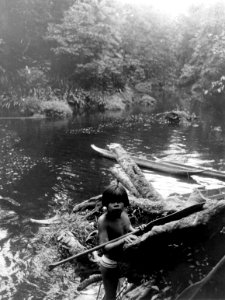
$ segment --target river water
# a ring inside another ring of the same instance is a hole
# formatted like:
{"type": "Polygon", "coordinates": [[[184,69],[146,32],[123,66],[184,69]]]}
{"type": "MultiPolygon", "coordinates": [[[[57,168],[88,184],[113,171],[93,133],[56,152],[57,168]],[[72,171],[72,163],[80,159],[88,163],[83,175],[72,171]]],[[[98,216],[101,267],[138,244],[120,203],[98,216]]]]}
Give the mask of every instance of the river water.
{"type": "MultiPolygon", "coordinates": [[[[112,178],[109,169],[112,162],[98,156],[91,148],[91,144],[104,148],[110,143],[119,143],[128,151],[136,155],[151,159],[155,157],[194,165],[207,167],[225,171],[224,161],[225,145],[225,122],[223,118],[223,110],[207,109],[199,111],[200,117],[191,126],[171,126],[154,121],[151,111],[141,110],[123,113],[108,113],[88,114],[68,120],[52,121],[41,119],[0,119],[0,227],[0,299],[42,299],[36,293],[35,283],[28,282],[29,270],[25,262],[32,256],[32,248],[28,252],[29,240],[37,230],[37,226],[29,222],[30,218],[42,219],[51,214],[52,207],[68,200],[77,203],[92,196],[100,194],[112,178]]],[[[189,193],[193,188],[201,186],[208,188],[224,187],[224,182],[210,178],[202,178],[197,176],[187,179],[176,178],[147,171],[146,175],[159,192],[165,197],[172,193],[189,193]]]]}

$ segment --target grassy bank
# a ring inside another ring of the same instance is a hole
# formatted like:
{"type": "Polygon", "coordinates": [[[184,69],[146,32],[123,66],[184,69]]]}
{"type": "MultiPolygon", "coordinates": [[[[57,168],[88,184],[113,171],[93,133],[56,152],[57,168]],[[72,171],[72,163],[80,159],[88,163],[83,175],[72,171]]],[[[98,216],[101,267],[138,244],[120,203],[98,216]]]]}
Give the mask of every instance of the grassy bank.
{"type": "Polygon", "coordinates": [[[133,105],[148,106],[156,106],[157,100],[151,96],[152,91],[151,89],[131,87],[126,86],[123,90],[116,90],[109,92],[104,92],[96,90],[85,90],[81,89],[60,91],[51,89],[50,87],[43,89],[35,89],[30,95],[23,97],[15,93],[0,95],[0,107],[2,111],[2,116],[23,116],[27,117],[36,116],[41,116],[52,119],[59,119],[71,117],[74,114],[82,113],[85,111],[123,111],[128,107],[132,107],[133,105]]]}

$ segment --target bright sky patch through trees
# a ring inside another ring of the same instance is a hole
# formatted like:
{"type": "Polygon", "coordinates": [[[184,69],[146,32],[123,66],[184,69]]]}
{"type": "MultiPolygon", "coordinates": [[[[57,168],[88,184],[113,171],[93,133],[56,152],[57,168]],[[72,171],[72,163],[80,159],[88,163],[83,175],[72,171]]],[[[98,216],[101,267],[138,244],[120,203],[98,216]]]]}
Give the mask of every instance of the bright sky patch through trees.
{"type": "Polygon", "coordinates": [[[166,14],[168,14],[174,17],[178,16],[180,14],[184,14],[188,11],[189,7],[193,5],[197,5],[201,4],[205,6],[217,2],[225,2],[225,0],[216,1],[216,0],[166,0],[121,0],[121,1],[139,6],[146,5],[151,5],[166,14]]]}

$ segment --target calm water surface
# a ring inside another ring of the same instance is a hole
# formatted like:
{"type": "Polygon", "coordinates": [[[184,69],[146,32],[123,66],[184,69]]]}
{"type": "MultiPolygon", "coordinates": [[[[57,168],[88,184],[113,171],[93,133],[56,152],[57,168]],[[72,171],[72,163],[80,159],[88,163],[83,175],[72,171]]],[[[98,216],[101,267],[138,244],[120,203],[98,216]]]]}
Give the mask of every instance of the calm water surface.
{"type": "MultiPolygon", "coordinates": [[[[112,162],[99,157],[90,147],[91,143],[104,148],[107,144],[115,142],[120,144],[131,153],[151,159],[154,157],[217,169],[225,171],[224,161],[225,147],[225,126],[222,112],[217,114],[213,111],[207,110],[202,113],[202,118],[193,125],[185,127],[176,127],[158,123],[153,121],[150,112],[141,112],[121,114],[102,114],[88,115],[64,121],[57,121],[22,119],[0,119],[0,245],[0,299],[42,299],[35,295],[35,282],[28,282],[29,270],[26,263],[32,255],[26,248],[37,227],[29,223],[29,218],[40,219],[51,213],[53,205],[61,203],[67,199],[71,200],[74,204],[90,197],[101,193],[112,177],[108,169],[112,166],[112,162]]],[[[144,172],[148,178],[158,190],[165,196],[175,192],[188,193],[195,187],[202,186],[209,188],[224,186],[224,182],[209,178],[202,178],[195,176],[189,179],[181,179],[150,172],[144,172]]]]}

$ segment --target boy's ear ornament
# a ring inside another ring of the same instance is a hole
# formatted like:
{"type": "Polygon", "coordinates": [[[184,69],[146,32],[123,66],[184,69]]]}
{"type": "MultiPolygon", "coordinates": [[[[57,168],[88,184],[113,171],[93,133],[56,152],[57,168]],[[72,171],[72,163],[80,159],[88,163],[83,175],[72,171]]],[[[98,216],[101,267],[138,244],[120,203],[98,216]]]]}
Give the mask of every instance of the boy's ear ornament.
{"type": "Polygon", "coordinates": [[[102,209],[104,213],[105,212],[107,211],[107,207],[105,206],[104,205],[102,209]]]}

